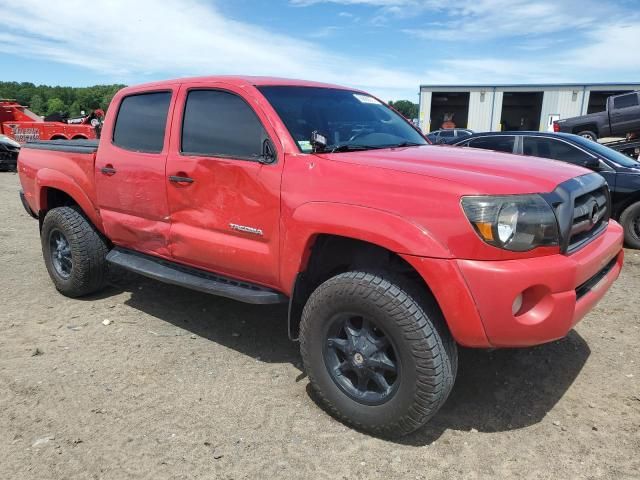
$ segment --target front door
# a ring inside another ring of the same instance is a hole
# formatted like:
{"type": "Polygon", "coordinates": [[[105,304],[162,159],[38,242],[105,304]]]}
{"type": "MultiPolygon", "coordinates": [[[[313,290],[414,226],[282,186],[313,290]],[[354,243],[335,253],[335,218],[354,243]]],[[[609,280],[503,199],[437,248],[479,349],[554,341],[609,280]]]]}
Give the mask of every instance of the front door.
{"type": "Polygon", "coordinates": [[[95,163],[95,175],[97,200],[106,234],[115,244],[143,252],[168,257],[169,211],[167,200],[165,167],[169,142],[166,133],[170,120],[173,92],[168,90],[125,95],[120,99],[116,98],[117,113],[109,112],[113,116],[106,124],[95,163]]]}
{"type": "Polygon", "coordinates": [[[640,114],[639,116],[640,93],[636,92],[613,97],[613,110],[610,110],[610,119],[612,132],[612,136],[622,136],[628,133],[637,132],[640,128],[640,114]]]}
{"type": "Polygon", "coordinates": [[[180,91],[178,105],[185,105],[181,112],[175,114],[183,117],[174,123],[170,152],[167,162],[167,191],[171,220],[169,247],[174,258],[178,261],[236,278],[248,280],[274,287],[278,286],[280,199],[281,177],[284,159],[274,131],[254,98],[231,86],[220,83],[205,83],[201,85],[192,85],[180,91]],[[262,156],[266,145],[270,145],[275,155],[272,163],[265,163],[262,156]]]}

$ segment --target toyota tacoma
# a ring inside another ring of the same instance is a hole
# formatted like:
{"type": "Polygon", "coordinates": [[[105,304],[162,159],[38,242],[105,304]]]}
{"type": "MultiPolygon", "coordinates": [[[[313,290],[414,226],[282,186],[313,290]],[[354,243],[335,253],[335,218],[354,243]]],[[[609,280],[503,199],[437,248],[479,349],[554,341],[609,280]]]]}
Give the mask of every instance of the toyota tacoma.
{"type": "Polygon", "coordinates": [[[122,89],[112,100],[99,141],[38,141],[23,146],[18,161],[23,206],[39,223],[44,262],[55,287],[69,298],[92,294],[103,287],[111,264],[158,280],[254,304],[288,303],[288,335],[298,341],[305,369],[322,405],[335,417],[359,429],[383,436],[401,436],[423,426],[445,402],[456,379],[458,346],[488,348],[532,346],[562,338],[596,305],[619,275],[623,263],[622,228],[611,218],[610,194],[603,177],[580,167],[542,159],[536,162],[495,152],[432,146],[413,125],[376,98],[362,91],[312,82],[256,77],[203,77],[154,83],[122,89]]]}

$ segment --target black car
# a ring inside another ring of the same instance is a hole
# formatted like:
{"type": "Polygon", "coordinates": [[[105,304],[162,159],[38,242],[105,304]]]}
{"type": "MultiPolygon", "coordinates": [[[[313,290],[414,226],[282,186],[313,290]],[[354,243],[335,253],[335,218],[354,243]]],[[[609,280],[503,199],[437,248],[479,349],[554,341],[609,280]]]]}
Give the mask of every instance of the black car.
{"type": "Polygon", "coordinates": [[[434,144],[451,144],[455,142],[460,140],[461,138],[465,138],[473,134],[472,130],[460,128],[454,128],[450,129],[441,129],[433,131],[425,136],[434,144]]]}
{"type": "Polygon", "coordinates": [[[20,149],[20,144],[7,136],[0,134],[0,171],[16,170],[18,154],[20,149]]]}
{"type": "Polygon", "coordinates": [[[640,248],[640,163],[626,155],[586,138],[572,134],[517,131],[497,132],[477,133],[455,143],[456,145],[558,160],[585,167],[598,172],[607,181],[611,193],[612,207],[611,216],[623,225],[626,243],[633,248],[640,248]]]}

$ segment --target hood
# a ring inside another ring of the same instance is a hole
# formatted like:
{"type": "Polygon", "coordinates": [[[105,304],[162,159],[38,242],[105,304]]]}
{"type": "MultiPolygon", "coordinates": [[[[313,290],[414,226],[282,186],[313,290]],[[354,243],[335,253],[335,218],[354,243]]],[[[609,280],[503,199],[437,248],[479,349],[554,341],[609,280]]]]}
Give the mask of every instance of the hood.
{"type": "Polygon", "coordinates": [[[569,179],[593,172],[586,169],[558,161],[463,147],[441,146],[425,145],[427,146],[324,154],[318,155],[329,160],[387,169],[426,176],[460,184],[467,187],[465,194],[515,194],[551,192],[559,184],[569,179]]]}

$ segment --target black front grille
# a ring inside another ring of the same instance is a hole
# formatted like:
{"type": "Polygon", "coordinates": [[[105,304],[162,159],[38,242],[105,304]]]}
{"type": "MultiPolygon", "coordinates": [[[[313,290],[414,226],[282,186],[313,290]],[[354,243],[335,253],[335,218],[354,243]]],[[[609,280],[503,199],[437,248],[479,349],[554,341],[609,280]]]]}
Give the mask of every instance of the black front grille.
{"type": "Polygon", "coordinates": [[[606,230],[610,216],[611,204],[609,189],[603,177],[594,173],[571,179],[562,183],[552,192],[543,196],[554,209],[558,222],[560,237],[560,245],[562,253],[571,253],[579,249],[606,230]]]}
{"type": "Polygon", "coordinates": [[[571,251],[578,248],[605,228],[609,218],[609,198],[608,187],[604,186],[596,190],[586,193],[575,198],[574,205],[573,219],[569,236],[568,250],[571,251]]]}

